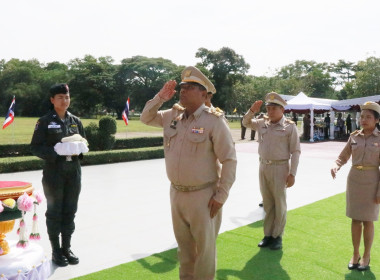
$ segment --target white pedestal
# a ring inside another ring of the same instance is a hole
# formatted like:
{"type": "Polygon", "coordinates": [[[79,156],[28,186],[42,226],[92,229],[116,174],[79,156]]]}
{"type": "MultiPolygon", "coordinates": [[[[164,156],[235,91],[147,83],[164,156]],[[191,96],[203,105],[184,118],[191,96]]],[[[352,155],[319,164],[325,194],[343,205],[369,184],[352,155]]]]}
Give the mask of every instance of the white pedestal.
{"type": "Polygon", "coordinates": [[[51,274],[51,262],[47,258],[44,253],[43,248],[34,241],[29,241],[29,245],[25,249],[21,248],[17,248],[16,243],[17,245],[17,240],[7,240],[9,244],[10,248],[10,252],[6,255],[0,256],[0,280],[6,279],[10,280],[23,279],[34,279],[43,280],[47,279],[51,274]]]}

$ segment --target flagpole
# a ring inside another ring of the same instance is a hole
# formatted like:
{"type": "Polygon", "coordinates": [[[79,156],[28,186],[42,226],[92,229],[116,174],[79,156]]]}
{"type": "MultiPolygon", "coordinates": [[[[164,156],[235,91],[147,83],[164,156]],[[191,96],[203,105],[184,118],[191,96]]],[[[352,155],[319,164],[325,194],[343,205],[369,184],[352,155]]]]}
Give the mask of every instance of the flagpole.
{"type": "MultiPolygon", "coordinates": [[[[15,121],[15,113],[14,111],[13,121],[11,125],[12,125],[12,141],[14,145],[15,143],[14,131],[15,121]]],[[[14,99],[15,101],[15,96],[14,94],[12,102],[14,99]]]]}
{"type": "Polygon", "coordinates": [[[11,125],[12,125],[12,144],[15,144],[14,129],[15,123],[15,119],[11,125]]]}

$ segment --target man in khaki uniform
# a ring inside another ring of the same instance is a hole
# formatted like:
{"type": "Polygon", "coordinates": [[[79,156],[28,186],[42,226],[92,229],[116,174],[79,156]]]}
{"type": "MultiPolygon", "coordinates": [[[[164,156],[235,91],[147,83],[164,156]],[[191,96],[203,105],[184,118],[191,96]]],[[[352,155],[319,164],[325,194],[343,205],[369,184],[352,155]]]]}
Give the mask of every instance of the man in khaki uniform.
{"type": "Polygon", "coordinates": [[[268,118],[258,119],[252,119],[255,113],[259,112],[261,106],[263,102],[260,100],[254,103],[243,118],[243,123],[246,127],[258,131],[258,135],[260,163],[259,174],[260,189],[263,199],[263,203],[266,214],[264,221],[264,239],[257,245],[260,247],[269,247],[274,250],[282,248],[282,237],[286,221],[286,213],[287,209],[286,198],[286,188],[294,185],[295,179],[300,153],[300,146],[299,137],[296,125],[292,121],[285,118],[283,114],[286,103],[277,93],[272,92],[267,94],[265,99],[268,118]]]}
{"type": "Polygon", "coordinates": [[[229,191],[235,179],[236,167],[236,154],[231,134],[227,123],[222,114],[204,105],[208,92],[215,92],[214,86],[201,71],[194,67],[186,67],[182,73],[182,81],[180,85],[180,104],[175,104],[172,109],[158,111],[163,103],[172,98],[175,93],[176,81],[168,81],[157,95],[147,102],[141,116],[141,121],[146,124],[154,126],[163,127],[165,159],[167,175],[171,183],[170,193],[173,227],[175,236],[178,243],[178,255],[180,264],[179,279],[190,279],[209,280],[214,279],[216,267],[216,240],[221,223],[222,207],[228,197],[229,191]]]}

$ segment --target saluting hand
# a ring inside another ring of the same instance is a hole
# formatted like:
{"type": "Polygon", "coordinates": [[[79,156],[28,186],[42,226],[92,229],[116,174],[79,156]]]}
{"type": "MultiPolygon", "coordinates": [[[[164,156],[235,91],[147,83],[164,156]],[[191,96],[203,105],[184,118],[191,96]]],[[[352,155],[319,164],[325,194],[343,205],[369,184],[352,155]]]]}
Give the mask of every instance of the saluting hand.
{"type": "Polygon", "coordinates": [[[263,103],[263,101],[262,100],[258,100],[254,102],[250,108],[250,109],[253,113],[257,113],[259,112],[261,107],[263,103]]]}
{"type": "Polygon", "coordinates": [[[177,84],[175,80],[171,80],[165,83],[165,84],[159,92],[158,94],[160,98],[164,99],[166,101],[170,100],[174,95],[176,93],[175,89],[176,85],[177,84]]]}
{"type": "Polygon", "coordinates": [[[209,201],[208,206],[210,209],[210,216],[211,218],[215,217],[219,210],[223,205],[223,204],[218,202],[213,198],[212,197],[209,201]]]}

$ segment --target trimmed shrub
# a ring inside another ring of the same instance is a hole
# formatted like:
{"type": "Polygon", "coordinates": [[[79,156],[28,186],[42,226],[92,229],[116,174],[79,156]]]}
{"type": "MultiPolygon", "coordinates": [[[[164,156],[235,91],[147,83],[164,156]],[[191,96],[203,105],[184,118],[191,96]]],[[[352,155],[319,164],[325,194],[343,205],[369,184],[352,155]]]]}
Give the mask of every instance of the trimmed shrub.
{"type": "Polygon", "coordinates": [[[99,131],[106,134],[111,135],[115,134],[117,130],[117,126],[116,121],[115,119],[109,116],[104,116],[106,117],[102,117],[99,121],[99,131]]]}
{"type": "Polygon", "coordinates": [[[97,124],[93,122],[92,121],[89,125],[84,128],[85,134],[86,134],[86,138],[89,144],[89,148],[91,152],[92,151],[97,150],[97,149],[99,146],[99,128],[97,124]]]}
{"type": "Polygon", "coordinates": [[[112,163],[132,161],[148,159],[164,158],[164,151],[163,147],[152,147],[154,148],[131,149],[125,150],[103,151],[91,152],[85,155],[82,161],[82,165],[94,165],[99,164],[112,163]]]}
{"type": "Polygon", "coordinates": [[[9,145],[0,145],[0,158],[3,157],[12,157],[21,156],[32,155],[30,147],[30,144],[11,144],[9,145]]]}
{"type": "Polygon", "coordinates": [[[44,164],[44,161],[34,156],[28,156],[24,157],[16,157],[4,158],[0,158],[0,173],[21,172],[21,171],[34,170],[42,169],[44,164]]]}
{"type": "Polygon", "coordinates": [[[115,142],[115,138],[113,134],[115,134],[117,129],[116,123],[115,119],[109,116],[104,116],[99,121],[99,127],[94,123],[90,123],[85,129],[86,137],[89,144],[89,149],[93,151],[111,150],[115,142]]]}

